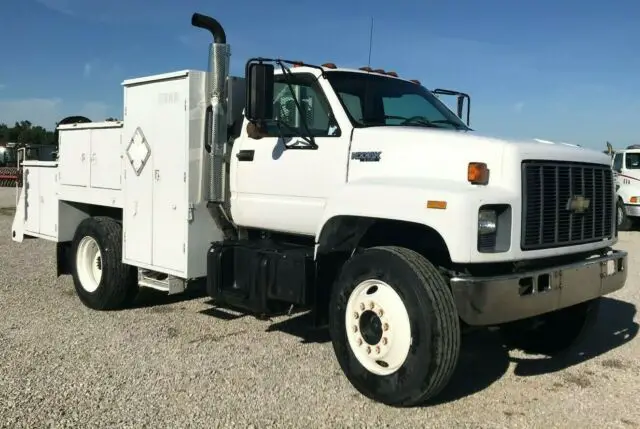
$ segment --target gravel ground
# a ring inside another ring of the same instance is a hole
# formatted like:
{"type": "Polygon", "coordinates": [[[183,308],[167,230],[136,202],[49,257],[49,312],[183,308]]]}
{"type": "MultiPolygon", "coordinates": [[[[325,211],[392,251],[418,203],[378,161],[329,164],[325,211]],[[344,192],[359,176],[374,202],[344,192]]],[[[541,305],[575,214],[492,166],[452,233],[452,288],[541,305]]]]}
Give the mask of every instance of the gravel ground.
{"type": "Polygon", "coordinates": [[[108,313],[93,312],[82,306],[74,293],[70,277],[55,277],[55,246],[43,240],[29,240],[20,245],[9,240],[14,198],[13,189],[0,189],[0,426],[9,428],[26,427],[365,427],[522,428],[527,427],[640,428],[640,342],[635,339],[640,318],[635,307],[640,303],[640,232],[623,233],[618,247],[631,251],[628,286],[606,299],[596,331],[569,361],[558,362],[502,350],[495,332],[475,334],[465,341],[462,358],[453,382],[437,405],[413,409],[394,409],[365,400],[347,383],[336,362],[327,336],[305,332],[297,320],[259,321],[249,317],[223,318],[212,310],[207,298],[197,294],[175,299],[150,290],[140,295],[135,309],[108,313]]]}

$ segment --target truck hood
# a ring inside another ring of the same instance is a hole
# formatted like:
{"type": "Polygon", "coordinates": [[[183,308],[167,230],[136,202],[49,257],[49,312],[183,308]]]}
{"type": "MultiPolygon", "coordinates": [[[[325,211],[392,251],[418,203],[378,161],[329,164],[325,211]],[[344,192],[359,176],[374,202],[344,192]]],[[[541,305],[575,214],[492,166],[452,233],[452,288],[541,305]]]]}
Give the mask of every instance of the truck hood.
{"type": "Polygon", "coordinates": [[[354,130],[351,147],[349,174],[349,181],[387,177],[446,180],[466,183],[468,162],[485,162],[490,170],[490,184],[511,188],[520,183],[520,165],[523,160],[544,160],[582,162],[610,165],[610,158],[602,152],[565,143],[557,143],[544,140],[512,140],[483,135],[474,131],[461,131],[427,128],[405,127],[371,127],[354,130]],[[379,161],[376,157],[372,152],[379,152],[379,161]]]}

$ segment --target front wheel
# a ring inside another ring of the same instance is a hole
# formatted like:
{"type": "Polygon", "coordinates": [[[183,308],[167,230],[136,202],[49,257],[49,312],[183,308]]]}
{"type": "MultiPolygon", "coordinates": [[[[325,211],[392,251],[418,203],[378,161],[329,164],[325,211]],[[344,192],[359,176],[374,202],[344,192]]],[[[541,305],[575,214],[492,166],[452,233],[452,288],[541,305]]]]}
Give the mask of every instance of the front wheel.
{"type": "Polygon", "coordinates": [[[447,385],[456,367],[460,346],[460,326],[453,297],[444,277],[427,259],[412,250],[398,247],[375,247],[355,256],[345,264],[332,292],[330,311],[330,329],[335,355],[348,380],[360,393],[373,400],[395,406],[412,406],[433,398],[447,385]]]}
{"type": "Polygon", "coordinates": [[[616,209],[617,216],[616,221],[617,219],[617,227],[619,231],[629,231],[632,227],[633,222],[631,218],[627,216],[623,202],[619,199],[617,202],[617,211],[616,209]]]}

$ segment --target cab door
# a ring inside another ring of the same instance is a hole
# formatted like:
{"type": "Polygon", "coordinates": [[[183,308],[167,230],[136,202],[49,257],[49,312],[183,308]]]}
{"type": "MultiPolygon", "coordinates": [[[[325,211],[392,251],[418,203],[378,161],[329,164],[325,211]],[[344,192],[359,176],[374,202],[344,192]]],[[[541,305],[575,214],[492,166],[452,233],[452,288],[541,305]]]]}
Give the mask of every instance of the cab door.
{"type": "Polygon", "coordinates": [[[620,174],[622,170],[624,153],[619,152],[618,151],[613,158],[612,163],[612,167],[616,188],[623,184],[619,181],[621,180],[620,174]]]}
{"type": "Polygon", "coordinates": [[[236,224],[247,227],[254,227],[305,235],[315,235],[327,200],[346,183],[350,134],[342,129],[336,120],[319,80],[311,73],[296,73],[288,79],[292,92],[281,74],[275,77],[274,100],[274,115],[284,126],[278,127],[275,120],[268,124],[266,137],[256,139],[248,138],[246,128],[235,142],[231,156],[232,169],[231,186],[231,213],[236,224]],[[307,127],[317,145],[317,149],[298,149],[291,146],[306,146],[304,139],[307,134],[307,127]],[[296,97],[303,110],[302,116],[296,107],[293,97],[296,97]]]}

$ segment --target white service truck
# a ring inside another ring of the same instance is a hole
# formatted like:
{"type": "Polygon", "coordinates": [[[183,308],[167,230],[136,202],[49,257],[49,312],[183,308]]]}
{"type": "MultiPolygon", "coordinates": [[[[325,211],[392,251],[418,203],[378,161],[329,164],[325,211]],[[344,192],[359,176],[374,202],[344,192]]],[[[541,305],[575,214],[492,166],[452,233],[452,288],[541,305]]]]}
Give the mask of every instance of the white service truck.
{"type": "Polygon", "coordinates": [[[632,145],[623,150],[616,151],[612,158],[612,170],[613,168],[617,195],[617,224],[618,230],[625,231],[632,229],[634,223],[640,215],[640,146],[632,145]]]}
{"type": "Polygon", "coordinates": [[[58,275],[71,273],[79,299],[92,310],[124,309],[144,286],[179,294],[191,283],[203,281],[216,304],[262,316],[285,313],[293,307],[313,312],[316,326],[328,326],[337,359],[349,382],[364,395],[382,403],[408,407],[435,397],[449,382],[458,362],[462,333],[473,327],[499,327],[512,347],[553,355],[576,343],[594,320],[600,297],[623,287],[627,274],[627,253],[616,249],[615,192],[609,159],[604,153],[561,144],[505,140],[477,134],[421,84],[382,70],[343,69],[329,63],[319,66],[278,59],[254,58],[246,62],[245,78],[228,76],[230,50],[223,27],[213,18],[194,13],[191,24],[213,33],[208,72],[187,70],[124,81],[124,109],[122,122],[69,122],[59,126],[59,158],[54,162],[24,161],[24,187],[20,189],[12,232],[15,242],[34,236],[56,242],[58,275]]]}

